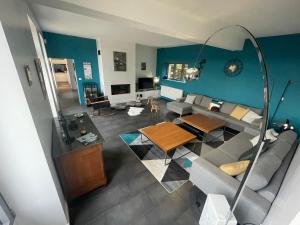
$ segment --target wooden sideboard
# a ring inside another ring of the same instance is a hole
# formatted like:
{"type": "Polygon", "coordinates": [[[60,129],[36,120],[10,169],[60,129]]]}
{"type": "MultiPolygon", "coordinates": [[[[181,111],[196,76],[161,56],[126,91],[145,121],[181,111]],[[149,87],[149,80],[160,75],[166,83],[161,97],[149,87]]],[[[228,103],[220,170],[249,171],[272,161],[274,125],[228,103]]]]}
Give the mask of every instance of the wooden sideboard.
{"type": "MultiPolygon", "coordinates": [[[[84,128],[88,131],[98,135],[98,139],[90,144],[86,145],[81,144],[79,141],[75,140],[72,144],[68,145],[63,141],[61,129],[59,121],[56,118],[53,123],[52,148],[52,154],[60,181],[64,192],[65,198],[69,201],[74,199],[92,190],[101,186],[106,185],[107,181],[104,168],[103,151],[103,138],[87,114],[85,113],[82,118],[77,118],[76,122],[79,128],[73,131],[69,130],[70,136],[77,138],[80,136],[80,128],[84,128]]],[[[68,116],[65,116],[67,122],[75,118],[72,114],[68,116]]]]}

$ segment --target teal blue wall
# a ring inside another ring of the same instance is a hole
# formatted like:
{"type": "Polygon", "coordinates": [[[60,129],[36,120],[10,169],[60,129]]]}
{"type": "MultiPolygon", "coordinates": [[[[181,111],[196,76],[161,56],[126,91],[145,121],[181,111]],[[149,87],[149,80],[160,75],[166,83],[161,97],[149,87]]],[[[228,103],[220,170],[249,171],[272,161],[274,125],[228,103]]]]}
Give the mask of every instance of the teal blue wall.
{"type": "Polygon", "coordinates": [[[61,58],[74,59],[75,62],[76,72],[78,82],[78,86],[80,94],[80,103],[84,105],[83,84],[85,82],[94,82],[98,83],[99,91],[100,89],[100,80],[98,62],[97,55],[97,51],[96,40],[92,39],[77,37],[66,35],[58,34],[54,33],[44,32],[43,34],[46,41],[46,48],[48,57],[53,58],[61,58]],[[85,80],[84,76],[83,67],[83,62],[91,62],[92,66],[92,70],[93,80],[85,80]],[[78,78],[82,78],[81,82],[78,78]]]}
{"type": "MultiPolygon", "coordinates": [[[[262,95],[263,82],[260,73],[258,61],[253,48],[250,48],[250,42],[245,42],[244,51],[234,52],[212,47],[209,47],[205,50],[204,57],[208,60],[206,64],[199,80],[191,82],[184,83],[166,80],[162,80],[160,84],[182,89],[187,93],[191,92],[203,94],[232,102],[245,104],[254,107],[262,107],[263,100],[262,95]],[[244,66],[242,73],[238,76],[233,78],[225,76],[223,71],[224,66],[228,59],[238,57],[243,62],[244,66]]],[[[271,98],[270,115],[272,116],[279,99],[288,80],[300,81],[300,34],[262,38],[257,39],[263,51],[265,56],[270,78],[270,84],[272,93],[271,98]]],[[[178,47],[158,49],[157,58],[157,74],[161,76],[167,75],[167,63],[187,63],[192,66],[202,45],[190,45],[178,47]]],[[[280,107],[276,116],[275,120],[282,120],[289,118],[296,126],[300,131],[300,83],[290,86],[285,96],[285,100],[280,107]]]]}

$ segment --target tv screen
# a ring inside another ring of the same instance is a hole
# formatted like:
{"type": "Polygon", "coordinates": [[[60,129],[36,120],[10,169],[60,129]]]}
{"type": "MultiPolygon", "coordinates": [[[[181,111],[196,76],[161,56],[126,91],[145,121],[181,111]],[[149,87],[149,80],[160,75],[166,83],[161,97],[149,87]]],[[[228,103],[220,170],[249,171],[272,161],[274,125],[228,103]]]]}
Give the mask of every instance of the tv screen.
{"type": "Polygon", "coordinates": [[[138,78],[138,88],[139,90],[148,89],[152,89],[154,88],[153,79],[154,78],[138,78]]]}
{"type": "Polygon", "coordinates": [[[67,68],[65,64],[53,64],[54,72],[57,73],[65,73],[67,70],[67,68]]]}

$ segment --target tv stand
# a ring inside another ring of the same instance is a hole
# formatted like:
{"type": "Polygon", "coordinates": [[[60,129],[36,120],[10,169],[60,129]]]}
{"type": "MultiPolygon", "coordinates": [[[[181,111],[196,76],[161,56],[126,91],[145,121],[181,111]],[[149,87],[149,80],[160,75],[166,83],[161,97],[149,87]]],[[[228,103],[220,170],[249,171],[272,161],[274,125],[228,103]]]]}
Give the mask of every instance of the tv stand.
{"type": "Polygon", "coordinates": [[[160,96],[160,89],[149,89],[151,90],[147,89],[149,90],[138,90],[136,93],[136,98],[138,95],[142,95],[141,99],[146,99],[150,97],[159,98],[160,96]]]}

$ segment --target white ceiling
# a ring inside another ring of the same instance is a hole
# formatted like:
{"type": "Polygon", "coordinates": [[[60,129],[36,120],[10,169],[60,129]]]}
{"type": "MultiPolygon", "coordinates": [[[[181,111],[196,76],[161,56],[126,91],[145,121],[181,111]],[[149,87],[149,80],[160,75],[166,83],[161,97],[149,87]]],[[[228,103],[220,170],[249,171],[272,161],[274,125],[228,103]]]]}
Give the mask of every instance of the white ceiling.
{"type": "Polygon", "coordinates": [[[229,0],[225,1],[213,0],[100,0],[28,0],[32,5],[33,10],[42,28],[47,31],[94,38],[105,36],[110,38],[124,40],[141,44],[159,47],[181,45],[193,43],[202,43],[212,32],[221,27],[236,24],[240,24],[246,27],[257,37],[270,36],[296,33],[300,33],[300,0],[245,0],[241,1],[237,0],[229,0]]]}

